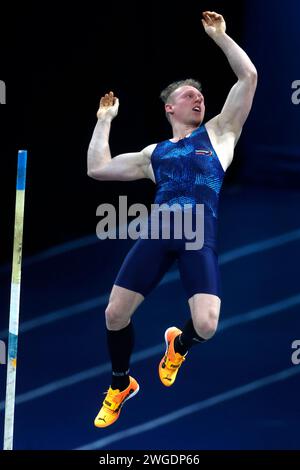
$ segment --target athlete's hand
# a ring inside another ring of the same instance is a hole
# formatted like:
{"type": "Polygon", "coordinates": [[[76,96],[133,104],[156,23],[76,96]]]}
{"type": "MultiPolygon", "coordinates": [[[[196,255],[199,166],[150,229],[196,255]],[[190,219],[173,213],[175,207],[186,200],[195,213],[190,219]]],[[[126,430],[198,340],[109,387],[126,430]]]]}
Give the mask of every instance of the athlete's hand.
{"type": "Polygon", "coordinates": [[[111,90],[109,93],[104,95],[100,100],[99,108],[97,114],[97,118],[100,119],[109,119],[111,120],[117,116],[118,112],[119,105],[119,101],[117,97],[116,98],[111,90]]]}
{"type": "Polygon", "coordinates": [[[224,19],[222,15],[215,13],[217,12],[206,11],[202,13],[204,19],[201,19],[204,28],[206,33],[211,37],[215,37],[215,36],[220,34],[224,34],[226,30],[226,24],[224,19]]]}

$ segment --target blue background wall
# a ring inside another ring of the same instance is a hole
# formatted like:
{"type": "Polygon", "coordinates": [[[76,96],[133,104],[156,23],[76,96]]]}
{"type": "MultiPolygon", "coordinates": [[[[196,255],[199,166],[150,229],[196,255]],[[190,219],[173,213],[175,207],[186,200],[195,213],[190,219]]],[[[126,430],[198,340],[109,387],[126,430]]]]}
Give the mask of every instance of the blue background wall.
{"type": "MultiPolygon", "coordinates": [[[[279,2],[257,2],[186,1],[179,7],[168,1],[157,6],[153,1],[146,10],[138,1],[116,6],[89,3],[68,9],[28,4],[16,10],[7,6],[3,15],[6,19],[0,34],[2,73],[7,86],[7,105],[0,107],[2,176],[1,197],[0,339],[6,340],[8,321],[16,156],[18,148],[29,148],[24,241],[24,255],[15,430],[15,449],[299,449],[299,366],[292,363],[292,342],[299,337],[299,305],[300,301],[298,256],[300,243],[299,201],[299,107],[291,103],[291,82],[300,78],[298,64],[299,37],[296,29],[299,7],[295,1],[290,0],[283,5],[279,2]],[[219,112],[235,79],[225,57],[201,29],[200,12],[207,9],[223,13],[229,33],[249,54],[258,70],[259,80],[253,108],[237,147],[234,161],[227,174],[220,202],[219,247],[223,292],[220,329],[215,338],[191,351],[174,387],[169,390],[162,387],[157,376],[157,366],[164,349],[163,332],[171,324],[183,325],[189,312],[175,265],[135,313],[136,344],[131,373],[140,381],[141,391],[124,409],[120,420],[106,431],[93,428],[93,420],[110,380],[104,325],[104,311],[112,284],[132,241],[99,241],[95,234],[97,206],[103,202],[117,203],[119,195],[127,195],[129,202],[151,203],[155,189],[151,181],[143,180],[129,183],[92,181],[86,177],[86,151],[93,129],[99,96],[112,88],[120,98],[120,113],[113,125],[111,144],[113,155],[122,152],[139,150],[149,143],[168,138],[170,131],[158,98],[161,89],[175,79],[191,76],[202,80],[207,109],[206,121],[219,112]]],[[[0,421],[4,420],[5,366],[0,366],[0,421]]]]}
{"type": "Polygon", "coordinates": [[[299,2],[291,0],[285,3],[278,0],[272,2],[267,0],[262,2],[254,1],[245,3],[245,26],[243,35],[249,53],[258,69],[259,77],[259,85],[256,93],[254,110],[249,119],[243,142],[244,165],[243,175],[248,182],[264,185],[271,185],[275,187],[294,188],[299,189],[300,162],[299,133],[300,104],[293,104],[292,95],[299,101],[299,92],[292,88],[292,83],[299,79],[299,61],[298,52],[300,45],[298,18],[300,10],[299,2]]]}

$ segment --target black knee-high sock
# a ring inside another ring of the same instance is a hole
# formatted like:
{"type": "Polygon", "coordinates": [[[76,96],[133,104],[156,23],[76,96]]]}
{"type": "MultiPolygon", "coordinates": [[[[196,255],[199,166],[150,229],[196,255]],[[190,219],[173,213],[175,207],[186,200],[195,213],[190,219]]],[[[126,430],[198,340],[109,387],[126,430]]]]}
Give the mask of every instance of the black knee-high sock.
{"type": "Polygon", "coordinates": [[[126,327],[120,330],[114,331],[107,329],[107,344],[112,366],[112,377],[111,388],[123,390],[129,385],[129,370],[130,358],[134,345],[134,330],[131,322],[126,327]]]}
{"type": "Polygon", "coordinates": [[[182,355],[185,355],[187,352],[193,345],[198,344],[205,341],[205,339],[199,336],[196,332],[193,325],[192,319],[191,319],[186,322],[186,323],[182,331],[182,333],[175,338],[174,345],[175,352],[177,352],[182,355]]]}

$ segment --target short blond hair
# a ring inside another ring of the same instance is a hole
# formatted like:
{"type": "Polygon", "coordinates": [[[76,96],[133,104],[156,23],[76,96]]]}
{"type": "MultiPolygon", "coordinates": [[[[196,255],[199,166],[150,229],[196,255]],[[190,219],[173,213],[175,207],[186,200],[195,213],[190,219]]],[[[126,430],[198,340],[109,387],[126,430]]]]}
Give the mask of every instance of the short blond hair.
{"type": "MultiPolygon", "coordinates": [[[[191,86],[202,92],[202,86],[200,82],[192,78],[188,78],[183,80],[175,81],[170,84],[165,88],[162,91],[160,95],[161,100],[166,104],[174,91],[183,86],[191,86]]],[[[168,113],[166,111],[166,116],[169,122],[170,122],[170,118],[168,113]]]]}

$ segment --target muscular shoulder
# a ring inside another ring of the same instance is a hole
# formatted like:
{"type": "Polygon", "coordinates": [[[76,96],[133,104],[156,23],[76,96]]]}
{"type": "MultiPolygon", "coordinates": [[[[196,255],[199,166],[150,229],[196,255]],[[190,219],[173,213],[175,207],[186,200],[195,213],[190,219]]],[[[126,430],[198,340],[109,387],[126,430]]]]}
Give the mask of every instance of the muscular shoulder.
{"type": "Polygon", "coordinates": [[[146,147],[142,150],[142,152],[145,158],[150,162],[151,156],[157,144],[155,143],[156,144],[151,144],[146,147]]]}
{"type": "Polygon", "coordinates": [[[229,167],[232,161],[234,153],[234,149],[240,135],[236,135],[236,133],[228,129],[224,129],[220,128],[218,121],[218,115],[205,124],[205,127],[209,136],[212,145],[216,152],[218,156],[224,171],[229,167]]]}
{"type": "Polygon", "coordinates": [[[155,178],[151,163],[151,157],[153,152],[157,145],[156,142],[155,144],[151,144],[146,147],[142,150],[142,153],[144,157],[145,163],[144,170],[146,177],[150,179],[155,183],[155,178]]]}

